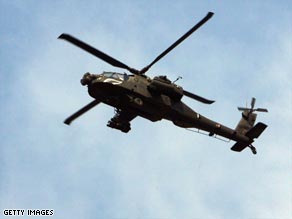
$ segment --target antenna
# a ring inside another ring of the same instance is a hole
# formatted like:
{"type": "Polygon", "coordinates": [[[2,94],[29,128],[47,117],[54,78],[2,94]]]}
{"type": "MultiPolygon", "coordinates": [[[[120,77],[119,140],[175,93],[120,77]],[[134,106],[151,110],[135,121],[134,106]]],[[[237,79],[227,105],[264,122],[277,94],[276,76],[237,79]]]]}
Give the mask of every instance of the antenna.
{"type": "Polygon", "coordinates": [[[174,83],[179,80],[183,78],[181,77],[180,75],[177,79],[172,82],[173,83],[174,83]]]}

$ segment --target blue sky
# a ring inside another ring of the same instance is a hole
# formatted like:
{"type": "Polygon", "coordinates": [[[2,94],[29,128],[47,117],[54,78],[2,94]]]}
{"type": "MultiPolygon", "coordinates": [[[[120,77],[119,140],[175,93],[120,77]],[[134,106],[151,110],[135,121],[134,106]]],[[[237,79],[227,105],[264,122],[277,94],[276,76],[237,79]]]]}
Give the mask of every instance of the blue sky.
{"type": "Polygon", "coordinates": [[[54,218],[178,218],[223,219],[229,218],[282,219],[292,218],[292,206],[291,141],[292,107],[291,76],[292,70],[291,13],[292,1],[158,1],[70,1],[64,1],[0,0],[0,79],[1,83],[0,98],[1,103],[0,114],[0,200],[1,218],[3,209],[55,209],[54,218]],[[189,132],[164,121],[153,123],[138,117],[132,123],[132,130],[127,135],[106,127],[106,123],[113,115],[113,109],[105,105],[100,105],[83,116],[69,127],[63,124],[63,119],[92,100],[78,81],[86,71],[98,73],[107,70],[123,72],[57,38],[63,32],[72,34],[133,67],[141,69],[204,16],[209,11],[216,13],[210,21],[152,68],[147,75],[166,74],[173,80],[179,76],[184,78],[178,83],[188,90],[217,101],[209,107],[184,97],[185,102],[198,112],[230,127],[235,127],[240,118],[237,106],[244,106],[254,95],[257,99],[257,106],[268,108],[270,113],[258,115],[258,120],[268,124],[268,128],[255,143],[259,153],[254,157],[248,149],[238,154],[228,150],[234,142],[226,143],[189,132]]]}

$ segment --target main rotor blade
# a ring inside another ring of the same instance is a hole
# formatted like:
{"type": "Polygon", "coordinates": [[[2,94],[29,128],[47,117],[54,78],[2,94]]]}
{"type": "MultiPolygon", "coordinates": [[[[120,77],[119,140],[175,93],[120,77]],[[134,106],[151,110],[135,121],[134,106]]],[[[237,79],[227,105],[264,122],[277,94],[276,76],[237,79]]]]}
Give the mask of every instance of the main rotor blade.
{"type": "Polygon", "coordinates": [[[93,47],[82,41],[68,34],[62,33],[58,38],[58,39],[62,39],[67,41],[84,50],[99,58],[108,63],[116,67],[117,67],[129,70],[132,73],[136,74],[139,71],[137,70],[132,68],[123,63],[116,59],[93,47]]]}
{"type": "Polygon", "coordinates": [[[160,60],[163,57],[178,45],[195,31],[199,28],[212,17],[214,13],[212,12],[208,12],[208,14],[199,22],[194,26],[187,32],[175,42],[168,48],[158,56],[157,57],[154,61],[144,68],[138,73],[143,74],[150,69],[150,67],[160,60]]]}
{"type": "Polygon", "coordinates": [[[101,102],[97,100],[95,100],[91,102],[73,114],[64,121],[65,124],[70,125],[70,123],[81,115],[83,114],[101,102]]]}
{"type": "Polygon", "coordinates": [[[184,95],[196,100],[206,104],[211,104],[215,102],[216,101],[210,100],[207,99],[197,95],[184,90],[183,89],[183,93],[184,95]]]}

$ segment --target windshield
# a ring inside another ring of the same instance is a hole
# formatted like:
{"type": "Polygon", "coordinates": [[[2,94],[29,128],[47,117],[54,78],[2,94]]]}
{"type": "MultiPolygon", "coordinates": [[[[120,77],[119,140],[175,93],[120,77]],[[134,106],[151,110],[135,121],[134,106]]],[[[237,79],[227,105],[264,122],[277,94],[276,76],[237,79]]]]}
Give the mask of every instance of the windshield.
{"type": "Polygon", "coordinates": [[[103,72],[102,75],[106,77],[115,79],[123,81],[123,80],[127,80],[128,79],[128,75],[127,74],[123,74],[114,72],[103,72]]]}

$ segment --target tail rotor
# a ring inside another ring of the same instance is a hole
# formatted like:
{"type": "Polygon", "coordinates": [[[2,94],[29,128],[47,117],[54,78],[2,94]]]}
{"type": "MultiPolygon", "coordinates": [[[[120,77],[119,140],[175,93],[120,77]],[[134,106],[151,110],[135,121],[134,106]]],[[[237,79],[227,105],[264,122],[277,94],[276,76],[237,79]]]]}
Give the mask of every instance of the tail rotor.
{"type": "Polygon", "coordinates": [[[241,111],[248,111],[248,114],[255,112],[255,111],[260,112],[268,112],[268,110],[264,108],[254,108],[256,100],[257,99],[253,97],[251,101],[251,106],[250,108],[244,107],[238,107],[238,110],[241,111]]]}
{"type": "Polygon", "coordinates": [[[258,138],[267,127],[267,125],[263,123],[260,122],[255,125],[254,125],[256,120],[257,114],[252,112],[268,112],[268,110],[264,108],[254,108],[255,106],[256,99],[253,97],[251,100],[250,106],[252,106],[250,108],[246,107],[238,107],[239,112],[240,111],[244,111],[242,113],[242,117],[238,124],[236,128],[236,132],[246,136],[250,139],[250,142],[240,142],[240,141],[233,145],[232,149],[230,150],[241,152],[244,148],[248,147],[250,148],[253,154],[257,154],[256,149],[251,143],[255,140],[253,139],[258,138]]]}

